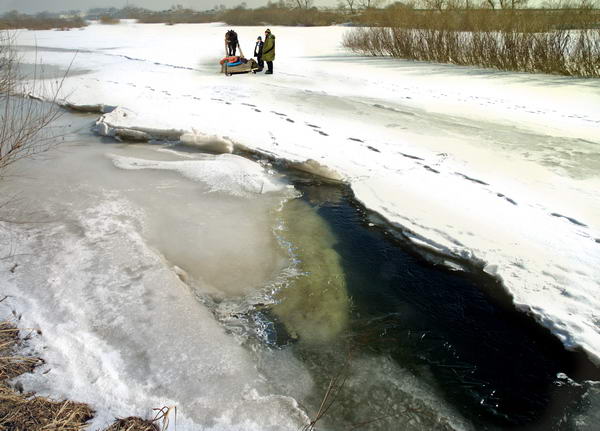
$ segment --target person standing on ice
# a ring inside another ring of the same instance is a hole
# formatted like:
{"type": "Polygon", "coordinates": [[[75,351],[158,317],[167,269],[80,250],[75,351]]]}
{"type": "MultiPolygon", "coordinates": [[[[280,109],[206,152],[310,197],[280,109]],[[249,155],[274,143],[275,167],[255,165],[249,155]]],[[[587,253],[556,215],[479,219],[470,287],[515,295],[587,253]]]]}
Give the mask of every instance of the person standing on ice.
{"type": "Polygon", "coordinates": [[[259,68],[256,72],[261,72],[264,68],[264,60],[262,59],[264,42],[262,40],[261,36],[258,36],[254,51],[254,57],[256,57],[259,68]]]}
{"type": "Polygon", "coordinates": [[[225,39],[226,55],[229,56],[235,56],[236,52],[236,49],[239,43],[237,33],[233,30],[228,30],[225,35],[225,39]]]}
{"type": "Polygon", "coordinates": [[[265,39],[263,47],[262,58],[263,61],[266,61],[268,69],[265,73],[268,74],[273,74],[273,62],[275,58],[275,36],[271,32],[269,28],[265,32],[265,39]]]}

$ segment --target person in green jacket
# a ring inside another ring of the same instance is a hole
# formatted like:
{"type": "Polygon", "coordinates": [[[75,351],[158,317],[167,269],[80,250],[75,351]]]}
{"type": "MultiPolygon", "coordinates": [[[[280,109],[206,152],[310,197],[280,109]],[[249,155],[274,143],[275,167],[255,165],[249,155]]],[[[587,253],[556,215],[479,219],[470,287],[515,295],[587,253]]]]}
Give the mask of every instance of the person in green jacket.
{"type": "Polygon", "coordinates": [[[273,74],[273,62],[275,58],[275,36],[271,32],[269,28],[265,32],[265,39],[263,47],[262,56],[262,60],[266,61],[268,69],[265,73],[268,74],[273,74]]]}

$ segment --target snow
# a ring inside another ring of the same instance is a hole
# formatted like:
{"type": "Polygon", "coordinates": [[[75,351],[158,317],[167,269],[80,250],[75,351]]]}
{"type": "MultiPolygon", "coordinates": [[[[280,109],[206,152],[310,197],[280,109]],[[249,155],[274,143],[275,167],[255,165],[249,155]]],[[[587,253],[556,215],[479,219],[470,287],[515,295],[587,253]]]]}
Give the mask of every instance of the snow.
{"type": "MultiPolygon", "coordinates": [[[[183,141],[221,142],[226,153],[232,146],[287,160],[308,170],[348,182],[361,202],[416,239],[452,256],[478,261],[502,280],[518,307],[528,311],[559,336],[568,348],[583,348],[595,362],[600,363],[599,301],[595,294],[600,278],[600,204],[599,189],[600,83],[595,80],[501,72],[464,67],[362,57],[349,54],[340,45],[345,28],[272,28],[279,40],[274,76],[252,75],[225,77],[217,73],[223,27],[212,25],[144,25],[129,22],[116,26],[93,25],[79,32],[20,32],[19,44],[32,46],[36,38],[44,63],[68,65],[75,54],[74,65],[92,72],[65,79],[62,96],[75,105],[109,105],[121,107],[99,120],[111,127],[129,128],[161,136],[184,136],[183,141]]],[[[245,27],[239,29],[242,46],[248,53],[261,28],[245,27]]]]}
{"type": "MultiPolygon", "coordinates": [[[[415,244],[448,255],[450,262],[466,258],[500,279],[519,309],[529,313],[559,337],[568,349],[582,349],[600,366],[600,188],[600,81],[364,57],[350,54],[339,45],[347,28],[271,28],[278,42],[274,76],[246,75],[226,77],[218,73],[225,27],[217,25],[145,25],[127,22],[114,26],[93,25],[77,32],[19,32],[19,45],[38,46],[38,60],[66,69],[73,60],[73,67],[90,72],[65,78],[60,97],[73,105],[120,107],[98,119],[98,131],[109,136],[119,128],[211,147],[211,151],[245,150],[290,162],[292,166],[348,183],[361,203],[404,232],[415,244]]],[[[112,161],[122,168],[166,169],[197,177],[208,162],[138,163],[131,159],[116,157],[112,161]]],[[[232,176],[237,192],[265,190],[253,172],[247,182],[236,173],[232,176]]],[[[263,28],[241,27],[238,32],[246,54],[263,28]]],[[[34,52],[25,50],[23,58],[33,60],[34,52]]]]}
{"type": "Polygon", "coordinates": [[[119,168],[132,170],[143,169],[152,169],[173,170],[191,179],[204,182],[208,185],[211,191],[219,191],[238,196],[248,196],[286,189],[283,184],[275,182],[265,175],[263,168],[256,163],[239,156],[226,154],[199,160],[167,161],[157,161],[118,156],[111,157],[115,166],[119,168]]]}

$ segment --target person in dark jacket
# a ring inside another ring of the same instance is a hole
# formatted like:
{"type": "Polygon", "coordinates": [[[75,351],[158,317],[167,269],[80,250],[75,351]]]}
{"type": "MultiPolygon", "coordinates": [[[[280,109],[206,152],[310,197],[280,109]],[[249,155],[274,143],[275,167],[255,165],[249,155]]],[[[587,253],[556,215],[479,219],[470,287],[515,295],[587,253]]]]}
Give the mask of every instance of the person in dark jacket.
{"type": "Polygon", "coordinates": [[[273,74],[273,62],[275,58],[275,36],[271,32],[269,28],[265,32],[265,38],[262,55],[262,60],[266,61],[268,69],[265,73],[268,74],[273,74]]]}
{"type": "Polygon", "coordinates": [[[236,55],[236,51],[238,44],[238,38],[237,34],[234,30],[230,30],[226,32],[225,37],[226,52],[227,56],[234,56],[236,55]]]}
{"type": "Polygon", "coordinates": [[[261,37],[259,36],[258,36],[255,47],[254,52],[254,57],[256,57],[259,68],[257,71],[258,72],[262,71],[264,68],[264,60],[262,59],[264,42],[263,42],[261,37]]]}

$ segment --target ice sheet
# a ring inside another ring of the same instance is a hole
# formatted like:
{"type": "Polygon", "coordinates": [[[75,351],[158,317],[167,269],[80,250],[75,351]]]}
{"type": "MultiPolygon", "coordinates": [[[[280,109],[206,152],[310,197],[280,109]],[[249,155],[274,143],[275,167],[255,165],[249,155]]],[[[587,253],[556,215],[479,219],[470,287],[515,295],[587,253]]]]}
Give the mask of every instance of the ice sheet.
{"type": "MultiPolygon", "coordinates": [[[[600,181],[597,174],[600,166],[600,81],[503,72],[473,68],[353,56],[339,46],[346,28],[272,28],[278,42],[274,76],[246,75],[227,77],[217,74],[225,27],[210,25],[142,25],[128,22],[115,26],[93,25],[83,30],[71,32],[20,32],[19,43],[54,48],[41,51],[44,62],[67,65],[79,49],[74,65],[92,72],[66,79],[61,96],[70,103],[85,105],[103,104],[122,107],[100,119],[105,125],[174,134],[196,131],[246,149],[301,164],[311,159],[347,180],[362,203],[425,244],[452,256],[474,260],[499,277],[519,308],[534,314],[539,322],[557,334],[568,348],[582,348],[600,365],[600,299],[596,293],[600,284],[600,181]]],[[[245,27],[238,29],[242,46],[247,53],[263,28],[245,27]]]]}

